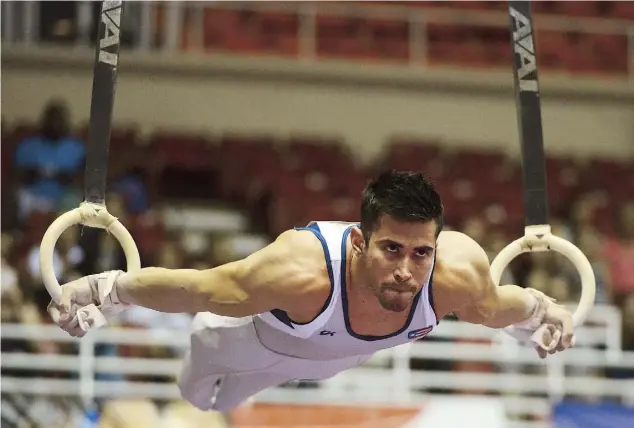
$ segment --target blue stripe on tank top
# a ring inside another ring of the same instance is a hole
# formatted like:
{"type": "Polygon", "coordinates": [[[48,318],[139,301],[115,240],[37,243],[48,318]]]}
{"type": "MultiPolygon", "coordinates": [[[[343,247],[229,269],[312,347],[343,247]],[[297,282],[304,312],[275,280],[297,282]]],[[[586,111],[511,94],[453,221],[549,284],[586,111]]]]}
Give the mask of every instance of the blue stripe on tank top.
{"type": "Polygon", "coordinates": [[[440,321],[437,319],[437,315],[434,304],[433,295],[433,288],[432,288],[435,269],[435,264],[436,260],[434,258],[434,264],[431,271],[428,284],[427,286],[428,288],[428,301],[436,319],[436,325],[438,325],[440,321]]]}
{"type": "Polygon", "coordinates": [[[286,312],[280,309],[274,309],[270,311],[273,316],[286,325],[294,329],[293,325],[305,325],[312,322],[327,309],[332,299],[334,288],[334,275],[332,269],[332,263],[328,247],[326,242],[317,223],[313,223],[306,227],[296,227],[295,230],[300,231],[304,230],[311,231],[320,241],[323,249],[329,277],[330,281],[330,290],[329,295],[319,313],[311,320],[307,322],[299,322],[292,320],[286,312]]]}

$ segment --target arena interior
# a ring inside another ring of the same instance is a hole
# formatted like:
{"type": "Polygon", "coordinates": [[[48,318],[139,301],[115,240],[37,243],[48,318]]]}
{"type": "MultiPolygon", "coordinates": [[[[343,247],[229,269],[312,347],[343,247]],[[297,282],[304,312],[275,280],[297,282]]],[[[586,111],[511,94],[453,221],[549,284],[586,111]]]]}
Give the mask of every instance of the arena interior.
{"type": "MultiPolygon", "coordinates": [[[[124,313],[109,327],[94,331],[81,340],[72,339],[53,324],[45,312],[50,297],[43,286],[38,264],[40,240],[53,219],[81,203],[99,2],[2,2],[2,16],[2,242],[2,427],[153,427],[346,427],[609,428],[634,426],[634,1],[533,1],[541,92],[550,218],[554,234],[574,242],[592,263],[598,288],[595,308],[578,332],[576,347],[545,361],[497,331],[446,318],[429,337],[379,354],[359,368],[322,382],[300,381],[268,390],[229,414],[199,411],[180,399],[174,379],[187,346],[192,314],[162,314],[136,307],[124,313]],[[61,137],[55,141],[45,139],[46,129],[61,137]]],[[[107,207],[130,230],[140,250],[143,266],[206,269],[246,256],[272,241],[283,230],[315,220],[357,221],[361,189],[375,172],[389,168],[423,171],[435,180],[444,202],[447,228],[462,231],[482,243],[492,258],[510,242],[524,234],[524,208],[507,1],[326,2],[173,2],[126,2],[121,25],[122,44],[110,147],[107,207]]],[[[76,227],[63,234],[55,249],[54,268],[60,282],[107,270],[125,268],[125,258],[115,239],[96,229],[76,227]]],[[[579,275],[567,258],[552,253],[533,253],[514,260],[502,281],[543,290],[561,302],[578,302],[579,275]]]]}

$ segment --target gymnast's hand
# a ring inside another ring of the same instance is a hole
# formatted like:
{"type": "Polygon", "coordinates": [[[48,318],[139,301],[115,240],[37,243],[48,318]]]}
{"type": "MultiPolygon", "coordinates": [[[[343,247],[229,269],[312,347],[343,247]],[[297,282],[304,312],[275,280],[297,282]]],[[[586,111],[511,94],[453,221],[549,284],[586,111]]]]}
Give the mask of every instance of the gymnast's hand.
{"type": "Polygon", "coordinates": [[[550,354],[563,351],[574,346],[574,326],[572,313],[564,307],[555,303],[552,299],[546,310],[542,323],[546,326],[537,350],[538,355],[542,358],[546,358],[550,354]]]}
{"type": "Polygon", "coordinates": [[[100,323],[98,319],[109,319],[122,311],[128,306],[119,300],[114,290],[117,278],[124,272],[121,271],[110,271],[102,273],[83,277],[62,286],[62,293],[59,305],[52,300],[48,307],[48,311],[54,322],[61,328],[72,336],[81,337],[85,335],[88,329],[100,323]],[[95,306],[99,313],[95,312],[95,306]]]}
{"type": "Polygon", "coordinates": [[[530,318],[520,323],[517,323],[505,329],[505,331],[523,343],[534,347],[539,356],[543,359],[550,355],[566,350],[574,345],[574,326],[572,313],[563,306],[556,304],[554,300],[540,291],[529,288],[523,290],[524,293],[529,293],[537,299],[537,304],[530,318]]]}

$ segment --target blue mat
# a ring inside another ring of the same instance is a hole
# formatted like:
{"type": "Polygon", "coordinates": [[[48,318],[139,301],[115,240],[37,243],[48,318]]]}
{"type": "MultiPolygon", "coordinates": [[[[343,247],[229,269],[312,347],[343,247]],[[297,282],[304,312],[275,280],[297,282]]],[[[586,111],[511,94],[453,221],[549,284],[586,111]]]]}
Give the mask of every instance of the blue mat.
{"type": "Polygon", "coordinates": [[[588,404],[576,402],[562,402],[554,407],[553,418],[553,424],[555,428],[634,428],[634,408],[630,408],[614,404],[588,404]]]}

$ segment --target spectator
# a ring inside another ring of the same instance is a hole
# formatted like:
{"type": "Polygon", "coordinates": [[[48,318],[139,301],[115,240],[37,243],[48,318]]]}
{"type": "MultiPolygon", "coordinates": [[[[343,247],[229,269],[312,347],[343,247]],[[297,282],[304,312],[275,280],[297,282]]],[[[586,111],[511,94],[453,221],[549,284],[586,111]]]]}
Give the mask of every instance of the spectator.
{"type": "Polygon", "coordinates": [[[149,207],[149,195],[145,184],[139,172],[135,171],[128,171],[121,178],[116,181],[115,187],[115,191],[123,198],[127,212],[131,214],[141,214],[147,211],[149,207]]]}
{"type": "Polygon", "coordinates": [[[606,241],[604,247],[604,252],[606,259],[606,285],[608,285],[606,290],[613,303],[621,302],[628,294],[634,294],[634,203],[629,203],[620,211],[618,232],[616,236],[609,237],[606,241]]]}
{"type": "MultiPolygon", "coordinates": [[[[605,304],[609,303],[606,293],[605,274],[606,264],[601,253],[603,243],[599,235],[595,229],[590,227],[584,227],[578,232],[576,241],[578,247],[591,263],[595,275],[596,287],[596,303],[605,304]]],[[[579,285],[580,279],[578,275],[575,279],[579,285]]]]}
{"type": "Polygon", "coordinates": [[[548,289],[549,290],[549,294],[557,303],[562,304],[566,304],[575,302],[576,298],[573,292],[570,282],[564,275],[558,275],[551,278],[548,289]]]}
{"type": "Polygon", "coordinates": [[[562,219],[554,217],[550,222],[552,234],[567,240],[572,242],[574,239],[572,228],[570,224],[562,219]]]}
{"type": "Polygon", "coordinates": [[[630,294],[625,301],[623,305],[623,327],[622,331],[623,335],[623,349],[627,351],[634,351],[634,294],[630,294]]]}
{"type": "Polygon", "coordinates": [[[46,106],[41,119],[40,135],[26,138],[17,144],[15,159],[15,165],[19,181],[18,202],[19,216],[24,221],[33,210],[48,212],[57,210],[59,205],[70,190],[75,177],[81,172],[84,164],[85,152],[83,143],[70,136],[70,126],[69,113],[65,104],[60,101],[52,101],[46,106]]]}
{"type": "Polygon", "coordinates": [[[545,268],[541,267],[535,267],[530,273],[527,278],[526,282],[526,286],[543,292],[547,294],[551,294],[550,285],[551,278],[548,272],[545,268]]]}
{"type": "Polygon", "coordinates": [[[470,216],[472,217],[467,218],[462,227],[462,232],[469,236],[477,242],[484,242],[487,232],[486,227],[484,223],[480,218],[475,216],[470,216]]]}
{"type": "MultiPolygon", "coordinates": [[[[622,308],[622,349],[625,351],[634,351],[634,294],[630,294],[623,303],[622,308]]],[[[621,379],[634,378],[634,369],[629,367],[620,367],[616,368],[607,369],[607,377],[621,379]]]]}
{"type": "Polygon", "coordinates": [[[584,194],[575,201],[572,205],[570,215],[570,224],[575,234],[584,227],[591,227],[595,220],[597,210],[605,203],[603,195],[599,192],[590,193],[584,194]]]}
{"type": "Polygon", "coordinates": [[[8,262],[8,253],[12,245],[13,241],[10,235],[3,233],[1,239],[2,250],[1,257],[1,289],[2,317],[4,322],[6,314],[10,318],[10,314],[14,309],[19,307],[22,300],[22,294],[18,284],[18,275],[16,269],[8,262]]]}

